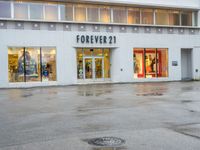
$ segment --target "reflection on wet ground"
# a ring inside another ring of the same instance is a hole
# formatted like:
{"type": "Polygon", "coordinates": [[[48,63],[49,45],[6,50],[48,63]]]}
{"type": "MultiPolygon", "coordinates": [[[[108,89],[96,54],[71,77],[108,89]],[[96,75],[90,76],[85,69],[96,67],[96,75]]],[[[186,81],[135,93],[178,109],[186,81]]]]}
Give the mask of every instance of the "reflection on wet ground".
{"type": "Polygon", "coordinates": [[[130,150],[137,149],[145,150],[151,147],[152,150],[160,150],[165,146],[166,150],[175,147],[179,147],[174,150],[183,149],[189,144],[191,150],[196,150],[200,145],[199,139],[195,142],[192,136],[200,137],[200,125],[198,124],[200,121],[200,91],[199,93],[200,82],[168,82],[164,83],[150,83],[128,84],[83,85],[79,86],[48,87],[44,88],[14,89],[0,90],[0,150],[14,150],[12,149],[29,150],[41,150],[47,150],[51,144],[53,150],[60,150],[58,146],[62,145],[69,150],[130,150]],[[80,139],[90,139],[94,137],[104,137],[106,136],[122,137],[127,142],[121,147],[93,147],[80,139]],[[80,147],[76,148],[78,142],[80,147]],[[183,143],[178,146],[177,143],[183,143]],[[59,143],[62,139],[64,142],[59,143]],[[53,147],[57,143],[57,147],[53,147]],[[39,147],[44,144],[46,146],[39,147]]]}

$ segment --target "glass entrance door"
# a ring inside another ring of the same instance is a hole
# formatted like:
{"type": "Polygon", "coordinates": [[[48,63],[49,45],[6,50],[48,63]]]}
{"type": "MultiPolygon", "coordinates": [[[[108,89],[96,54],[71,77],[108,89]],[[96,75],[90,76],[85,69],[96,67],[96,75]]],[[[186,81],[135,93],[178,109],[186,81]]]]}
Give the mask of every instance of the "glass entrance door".
{"type": "Polygon", "coordinates": [[[84,64],[85,67],[84,70],[85,79],[92,79],[93,77],[93,59],[91,58],[85,58],[84,61],[85,66],[84,64]]]}
{"type": "Polygon", "coordinates": [[[103,58],[94,58],[95,60],[95,78],[98,79],[103,78],[103,58]]]}
{"type": "Polygon", "coordinates": [[[84,79],[94,79],[94,80],[98,79],[102,79],[104,78],[104,74],[103,71],[104,73],[103,64],[103,58],[101,57],[86,57],[82,60],[84,60],[84,79]]]}

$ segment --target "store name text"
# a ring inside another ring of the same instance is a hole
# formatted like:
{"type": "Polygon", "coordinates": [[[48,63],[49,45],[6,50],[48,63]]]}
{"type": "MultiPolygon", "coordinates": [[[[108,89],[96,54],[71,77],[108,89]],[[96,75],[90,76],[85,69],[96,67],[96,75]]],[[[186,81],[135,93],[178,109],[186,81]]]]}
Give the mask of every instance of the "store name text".
{"type": "Polygon", "coordinates": [[[101,36],[95,35],[77,35],[76,37],[76,41],[77,43],[86,44],[116,44],[116,36],[103,36],[99,35],[101,36]]]}

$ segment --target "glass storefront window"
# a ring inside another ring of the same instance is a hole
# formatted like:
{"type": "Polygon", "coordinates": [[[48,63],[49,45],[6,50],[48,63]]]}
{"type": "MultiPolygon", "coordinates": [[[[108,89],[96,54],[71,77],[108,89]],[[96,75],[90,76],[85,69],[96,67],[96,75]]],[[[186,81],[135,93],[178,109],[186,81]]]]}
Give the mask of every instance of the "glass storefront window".
{"type": "Polygon", "coordinates": [[[73,5],[69,4],[65,4],[67,5],[61,5],[60,10],[61,8],[61,20],[72,21],[73,21],[73,5]]]}
{"type": "Polygon", "coordinates": [[[167,10],[156,10],[156,24],[159,25],[169,25],[169,11],[167,10]]]}
{"type": "Polygon", "coordinates": [[[75,5],[74,9],[75,13],[75,21],[81,22],[85,22],[86,20],[86,6],[84,5],[75,5]]]}
{"type": "Polygon", "coordinates": [[[181,12],[181,25],[184,26],[192,26],[192,12],[181,12]]]}
{"type": "Polygon", "coordinates": [[[44,19],[43,10],[43,5],[39,4],[30,4],[30,19],[44,19]]]}
{"type": "Polygon", "coordinates": [[[99,8],[96,6],[90,6],[88,7],[87,8],[87,14],[88,20],[86,21],[91,22],[99,22],[99,8]]]}
{"type": "Polygon", "coordinates": [[[103,50],[101,49],[94,49],[94,51],[93,55],[96,56],[103,56],[103,50]]]}
{"type": "Polygon", "coordinates": [[[145,49],[145,68],[146,78],[150,78],[157,77],[156,70],[156,49],[145,49]]]}
{"type": "Polygon", "coordinates": [[[84,53],[83,52],[84,56],[92,56],[93,54],[94,49],[83,49],[84,53]]]}
{"type": "Polygon", "coordinates": [[[120,8],[113,8],[113,22],[116,23],[127,23],[127,9],[123,8],[122,8],[118,7],[120,8]]]}
{"type": "Polygon", "coordinates": [[[141,9],[142,19],[142,24],[153,24],[153,9],[141,9]]]}
{"type": "Polygon", "coordinates": [[[108,49],[104,49],[104,78],[110,78],[110,50],[108,49]]]}
{"type": "Polygon", "coordinates": [[[100,10],[100,22],[105,23],[110,23],[111,21],[111,11],[110,7],[101,7],[100,10]]]}
{"type": "Polygon", "coordinates": [[[175,11],[171,10],[170,13],[169,20],[169,24],[172,25],[176,25],[176,26],[180,25],[180,13],[181,12],[177,11],[173,10],[175,11]]]}
{"type": "Polygon", "coordinates": [[[49,21],[53,20],[52,21],[58,20],[58,9],[57,5],[53,5],[49,4],[51,5],[45,5],[45,20],[51,20],[49,21]]]}
{"type": "Polygon", "coordinates": [[[79,79],[83,79],[83,53],[82,49],[77,49],[77,78],[79,79]]]}
{"type": "Polygon", "coordinates": [[[56,49],[54,48],[42,48],[42,52],[41,50],[42,54],[42,81],[56,81],[56,77],[57,79],[56,74],[56,49]]]}
{"type": "Polygon", "coordinates": [[[23,62],[24,58],[24,48],[9,48],[8,51],[8,68],[9,82],[24,82],[24,60],[23,62]]]}
{"type": "Polygon", "coordinates": [[[136,8],[129,8],[128,11],[128,24],[140,24],[140,9],[136,8]]]}
{"type": "Polygon", "coordinates": [[[134,78],[144,78],[145,73],[144,72],[145,68],[144,70],[144,49],[140,48],[136,48],[138,49],[134,49],[134,53],[133,57],[134,63],[133,62],[134,70],[134,78]]]}
{"type": "Polygon", "coordinates": [[[25,51],[25,56],[22,56],[22,59],[19,59],[19,62],[23,64],[24,64],[24,61],[25,63],[25,69],[24,67],[26,77],[24,78],[26,78],[26,82],[30,82],[39,81],[41,80],[40,75],[41,74],[40,69],[40,48],[26,48],[25,51]],[[24,60],[25,57],[25,61],[24,60]]]}
{"type": "Polygon", "coordinates": [[[149,48],[143,49],[145,48],[135,48],[133,53],[134,65],[134,78],[149,78],[164,77],[168,77],[168,49],[163,49],[149,48]]]}
{"type": "Polygon", "coordinates": [[[157,71],[158,75],[156,76],[161,77],[168,77],[168,49],[157,49],[157,71]]]}
{"type": "Polygon", "coordinates": [[[56,81],[56,52],[55,48],[50,48],[32,47],[29,47],[25,48],[8,48],[8,67],[9,73],[8,71],[9,77],[9,82],[33,82],[38,81],[36,82],[52,81],[56,81]]]}
{"type": "Polygon", "coordinates": [[[0,18],[11,18],[11,3],[9,2],[0,2],[0,18]]]}
{"type": "Polygon", "coordinates": [[[28,4],[26,3],[14,3],[14,17],[17,19],[28,19],[28,4]]]}

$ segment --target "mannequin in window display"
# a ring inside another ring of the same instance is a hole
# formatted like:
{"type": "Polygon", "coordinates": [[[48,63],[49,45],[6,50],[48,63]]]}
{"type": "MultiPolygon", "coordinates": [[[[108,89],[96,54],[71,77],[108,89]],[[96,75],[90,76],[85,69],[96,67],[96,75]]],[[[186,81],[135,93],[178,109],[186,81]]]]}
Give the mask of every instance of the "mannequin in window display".
{"type": "Polygon", "coordinates": [[[135,53],[134,56],[134,67],[135,73],[139,74],[141,72],[140,69],[140,61],[137,59],[135,53]]]}
{"type": "Polygon", "coordinates": [[[43,73],[43,79],[42,77],[43,81],[49,81],[50,67],[50,66],[47,62],[45,69],[44,67],[43,71],[42,75],[43,73]]]}
{"type": "Polygon", "coordinates": [[[24,55],[24,52],[23,52],[18,61],[18,67],[19,65],[18,70],[19,74],[22,75],[24,74],[24,71],[26,74],[28,76],[34,76],[38,77],[37,69],[37,65],[36,61],[32,58],[31,57],[29,52],[27,50],[24,55]],[[24,67],[24,59],[25,57],[25,62],[26,72],[25,72],[24,67]]]}
{"type": "Polygon", "coordinates": [[[82,68],[83,64],[82,61],[79,61],[78,68],[78,77],[79,79],[83,79],[83,66],[82,68]]]}

